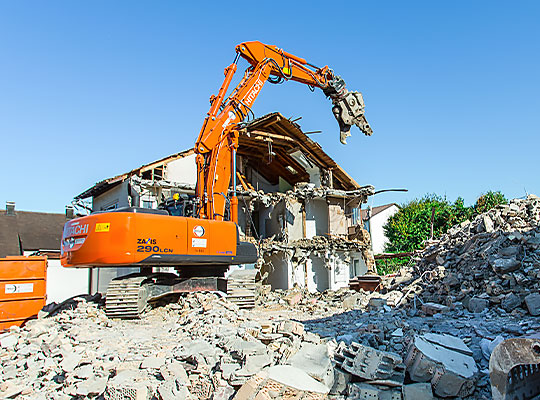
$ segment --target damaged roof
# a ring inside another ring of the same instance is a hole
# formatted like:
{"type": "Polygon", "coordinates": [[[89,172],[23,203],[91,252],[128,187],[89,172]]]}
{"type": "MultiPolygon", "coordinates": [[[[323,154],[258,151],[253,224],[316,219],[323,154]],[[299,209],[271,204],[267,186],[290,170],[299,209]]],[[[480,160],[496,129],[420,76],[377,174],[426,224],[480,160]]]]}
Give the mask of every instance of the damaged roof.
{"type": "Polygon", "coordinates": [[[332,175],[333,187],[337,189],[348,190],[354,190],[360,188],[359,184],[338,165],[322,148],[319,144],[308,137],[301,129],[299,125],[286,118],[278,112],[275,112],[256,119],[246,125],[246,132],[240,133],[238,154],[245,156],[252,161],[257,161],[260,165],[258,172],[271,182],[276,182],[275,176],[281,176],[293,185],[299,182],[309,181],[309,176],[304,162],[295,155],[300,151],[308,163],[327,171],[331,171],[332,175]]]}
{"type": "MultiPolygon", "coordinates": [[[[391,203],[389,204],[373,207],[372,206],[371,213],[371,218],[380,213],[393,206],[399,207],[399,205],[395,203],[391,203]]],[[[368,210],[366,209],[362,209],[361,212],[361,216],[362,220],[366,220],[368,219],[367,214],[368,214],[368,210]]]]}
{"type": "Polygon", "coordinates": [[[99,195],[124,181],[131,176],[135,175],[139,176],[145,172],[148,171],[172,161],[189,156],[195,153],[193,148],[192,148],[157,160],[148,164],[143,165],[128,172],[103,180],[76,196],[75,199],[83,199],[99,195]]]}
{"type": "Polygon", "coordinates": [[[15,211],[15,215],[7,215],[5,210],[0,210],[0,257],[22,255],[24,251],[51,250],[60,250],[60,247],[64,224],[67,220],[65,214],[19,211],[15,211]]]}
{"type": "MultiPolygon", "coordinates": [[[[314,166],[326,171],[331,171],[333,187],[342,190],[355,190],[360,188],[359,184],[350,176],[325,152],[319,144],[308,137],[301,129],[299,125],[286,118],[280,112],[275,112],[256,119],[246,124],[239,137],[239,145],[238,154],[248,160],[249,164],[268,181],[274,184],[278,182],[280,176],[292,185],[301,182],[309,181],[309,174],[307,169],[314,166]]],[[[140,176],[144,173],[155,169],[177,159],[194,154],[193,148],[163,158],[111,178],[99,182],[75,197],[75,199],[83,199],[99,195],[103,193],[134,175],[140,176]]]]}

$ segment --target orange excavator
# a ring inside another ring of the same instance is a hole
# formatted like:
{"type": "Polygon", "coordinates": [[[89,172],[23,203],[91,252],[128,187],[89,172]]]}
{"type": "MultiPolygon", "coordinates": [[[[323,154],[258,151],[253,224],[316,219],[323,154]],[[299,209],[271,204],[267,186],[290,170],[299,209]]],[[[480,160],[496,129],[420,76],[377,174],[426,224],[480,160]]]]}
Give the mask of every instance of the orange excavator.
{"type": "Polygon", "coordinates": [[[189,208],[182,205],[183,199],[175,199],[162,209],[150,209],[130,207],[104,212],[95,212],[90,215],[74,219],[66,223],[63,232],[61,261],[64,267],[139,267],[141,272],[114,279],[106,292],[106,312],[110,317],[138,318],[150,303],[173,293],[201,290],[227,290],[224,275],[230,265],[255,263],[257,259],[257,250],[253,244],[240,241],[238,226],[238,200],[236,196],[236,155],[239,133],[245,120],[252,114],[251,107],[266,82],[276,83],[291,80],[322,89],[324,93],[333,103],[332,111],[340,126],[341,142],[344,143],[353,124],[368,136],[372,131],[364,116],[364,103],[361,93],[348,91],[343,80],[327,66],[319,68],[296,56],[276,47],[253,41],[236,45],[236,56],[232,64],[225,68],[225,79],[217,95],[210,97],[211,106],[195,145],[197,172],[196,195],[189,208]],[[240,57],[246,59],[250,64],[236,88],[226,97],[240,57]],[[152,273],[152,267],[174,267],[177,273],[152,273]]]}

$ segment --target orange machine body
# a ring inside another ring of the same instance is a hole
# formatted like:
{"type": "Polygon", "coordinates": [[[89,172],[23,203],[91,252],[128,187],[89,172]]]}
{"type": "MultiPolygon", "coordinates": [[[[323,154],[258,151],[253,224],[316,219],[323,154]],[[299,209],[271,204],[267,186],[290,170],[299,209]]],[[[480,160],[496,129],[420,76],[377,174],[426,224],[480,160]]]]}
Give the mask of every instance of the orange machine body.
{"type": "Polygon", "coordinates": [[[218,221],[141,212],[105,212],[75,219],[66,223],[64,227],[61,260],[63,267],[112,267],[134,265],[144,266],[167,265],[238,264],[243,261],[237,257],[237,228],[235,223],[226,221],[218,221]]]}
{"type": "Polygon", "coordinates": [[[41,256],[33,256],[29,257],[15,256],[15,257],[0,258],[0,330],[9,328],[14,325],[20,326],[29,319],[34,318],[37,314],[46,304],[46,283],[47,257],[41,256]]]}

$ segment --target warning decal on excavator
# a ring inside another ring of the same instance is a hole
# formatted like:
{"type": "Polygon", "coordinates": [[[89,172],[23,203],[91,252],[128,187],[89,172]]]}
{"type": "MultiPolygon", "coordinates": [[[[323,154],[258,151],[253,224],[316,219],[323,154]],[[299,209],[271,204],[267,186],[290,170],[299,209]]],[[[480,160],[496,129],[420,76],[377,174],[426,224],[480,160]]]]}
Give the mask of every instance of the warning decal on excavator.
{"type": "Polygon", "coordinates": [[[97,223],[95,227],[95,232],[109,232],[110,227],[110,223],[97,223]]]}
{"type": "Polygon", "coordinates": [[[5,287],[5,294],[27,293],[33,293],[33,288],[34,284],[32,283],[26,283],[24,284],[6,284],[5,287]]]}
{"type": "Polygon", "coordinates": [[[202,248],[206,248],[207,246],[207,239],[199,238],[192,238],[192,247],[202,248]]]}

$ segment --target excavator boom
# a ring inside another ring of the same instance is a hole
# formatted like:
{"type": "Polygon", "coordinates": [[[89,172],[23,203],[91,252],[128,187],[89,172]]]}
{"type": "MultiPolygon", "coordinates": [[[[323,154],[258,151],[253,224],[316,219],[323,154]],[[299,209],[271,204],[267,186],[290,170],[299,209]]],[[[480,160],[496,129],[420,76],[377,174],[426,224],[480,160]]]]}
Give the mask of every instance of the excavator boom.
{"type": "Polygon", "coordinates": [[[345,145],[351,126],[356,125],[365,135],[372,135],[372,130],[364,116],[364,103],[361,93],[348,91],[343,79],[326,66],[319,68],[309,63],[304,59],[291,54],[275,46],[266,45],[257,41],[240,43],[236,48],[237,55],[232,64],[225,69],[225,78],[217,96],[211,96],[211,106],[196,143],[198,177],[197,184],[197,196],[200,202],[198,212],[199,218],[223,220],[228,199],[228,189],[233,179],[233,195],[231,200],[232,220],[236,221],[237,212],[236,208],[237,202],[234,192],[236,186],[234,166],[238,144],[238,132],[240,125],[252,112],[251,108],[266,82],[279,83],[285,80],[291,80],[322,89],[325,95],[330,98],[333,104],[332,111],[340,126],[340,140],[345,145]],[[246,59],[250,64],[241,81],[226,99],[225,96],[237,67],[238,57],[246,59]]]}

